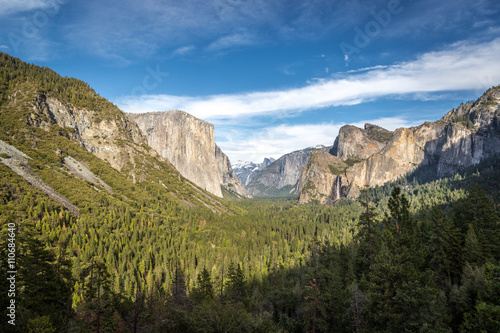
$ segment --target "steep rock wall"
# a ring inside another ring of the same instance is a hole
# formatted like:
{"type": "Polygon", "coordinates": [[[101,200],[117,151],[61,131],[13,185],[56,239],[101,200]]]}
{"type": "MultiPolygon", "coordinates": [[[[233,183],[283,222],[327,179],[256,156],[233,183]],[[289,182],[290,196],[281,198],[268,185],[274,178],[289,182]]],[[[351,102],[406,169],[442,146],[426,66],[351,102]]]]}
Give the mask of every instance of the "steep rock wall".
{"type": "Polygon", "coordinates": [[[243,197],[249,195],[235,176],[227,157],[215,143],[214,126],[185,112],[175,110],[164,112],[154,112],[142,114],[128,114],[129,118],[135,121],[145,136],[149,145],[163,157],[169,160],[182,175],[207,191],[216,195],[222,197],[221,185],[226,186],[243,197]]]}

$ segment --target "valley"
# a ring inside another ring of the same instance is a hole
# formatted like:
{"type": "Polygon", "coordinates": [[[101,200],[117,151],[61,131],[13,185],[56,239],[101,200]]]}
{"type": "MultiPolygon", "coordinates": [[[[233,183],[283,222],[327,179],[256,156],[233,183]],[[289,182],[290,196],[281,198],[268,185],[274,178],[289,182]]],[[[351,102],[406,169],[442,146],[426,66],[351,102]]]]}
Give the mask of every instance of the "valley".
{"type": "MultiPolygon", "coordinates": [[[[66,77],[0,52],[0,213],[2,258],[8,258],[8,231],[14,223],[16,238],[16,326],[1,326],[8,332],[111,332],[416,332],[440,332],[493,331],[499,327],[500,273],[500,86],[489,88],[478,100],[457,106],[436,122],[390,131],[375,125],[341,127],[331,146],[320,145],[291,152],[277,159],[265,158],[261,164],[241,161],[233,164],[215,142],[214,125],[178,110],[128,115],[80,80],[66,77]]],[[[3,319],[7,317],[9,299],[4,292],[0,298],[3,319]]],[[[0,275],[5,284],[11,269],[2,261],[0,275]]]]}

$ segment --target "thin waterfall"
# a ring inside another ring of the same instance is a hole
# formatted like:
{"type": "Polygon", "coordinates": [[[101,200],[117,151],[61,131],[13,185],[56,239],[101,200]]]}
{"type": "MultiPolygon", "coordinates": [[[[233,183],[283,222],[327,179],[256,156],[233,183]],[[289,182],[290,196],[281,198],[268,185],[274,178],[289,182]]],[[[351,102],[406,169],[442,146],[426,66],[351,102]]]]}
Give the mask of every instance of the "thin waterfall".
{"type": "Polygon", "coordinates": [[[337,184],[336,199],[337,200],[341,199],[340,198],[340,189],[341,177],[339,176],[338,175],[336,180],[337,184]]]}

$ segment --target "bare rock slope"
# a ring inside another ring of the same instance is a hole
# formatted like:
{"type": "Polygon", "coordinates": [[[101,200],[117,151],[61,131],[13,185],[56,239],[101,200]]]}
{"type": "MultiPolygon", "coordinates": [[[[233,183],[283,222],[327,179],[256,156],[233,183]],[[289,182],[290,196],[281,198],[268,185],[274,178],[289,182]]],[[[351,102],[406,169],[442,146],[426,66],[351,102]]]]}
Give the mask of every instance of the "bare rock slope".
{"type": "Polygon", "coordinates": [[[1,140],[0,141],[0,152],[1,154],[0,161],[23,178],[30,184],[43,192],[52,199],[60,204],[73,214],[79,216],[79,208],[76,206],[68,199],[59,193],[49,184],[43,181],[39,175],[34,172],[32,168],[28,164],[28,159],[31,158],[13,146],[8,144],[1,140]]]}

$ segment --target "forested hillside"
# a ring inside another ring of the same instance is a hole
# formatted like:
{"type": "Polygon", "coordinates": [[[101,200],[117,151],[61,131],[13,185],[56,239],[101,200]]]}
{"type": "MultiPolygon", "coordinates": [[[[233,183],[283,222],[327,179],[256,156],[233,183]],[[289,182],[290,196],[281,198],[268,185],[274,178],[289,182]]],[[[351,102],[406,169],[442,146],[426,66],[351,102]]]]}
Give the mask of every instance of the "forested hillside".
{"type": "Polygon", "coordinates": [[[356,201],[340,199],[334,207],[316,204],[298,205],[296,200],[245,200],[223,201],[202,191],[183,178],[166,162],[146,153],[149,149],[124,139],[123,146],[144,159],[121,170],[112,167],[74,139],[73,131],[48,120],[50,128],[28,125],[34,102],[40,94],[56,97],[71,106],[92,110],[104,121],[122,117],[123,113],[78,80],[62,78],[50,70],[26,64],[1,54],[0,139],[31,157],[25,166],[78,208],[77,214],[70,212],[8,167],[4,161],[13,158],[6,153],[0,154],[0,193],[1,253],[0,276],[5,290],[9,290],[12,267],[7,262],[11,245],[15,243],[15,326],[7,324],[11,296],[3,292],[0,297],[2,331],[10,332],[498,332],[500,328],[500,219],[499,215],[500,183],[499,157],[491,158],[452,177],[430,180],[423,169],[396,182],[368,190],[356,201]],[[65,163],[69,157],[79,162],[111,188],[78,177],[65,163]]]}

